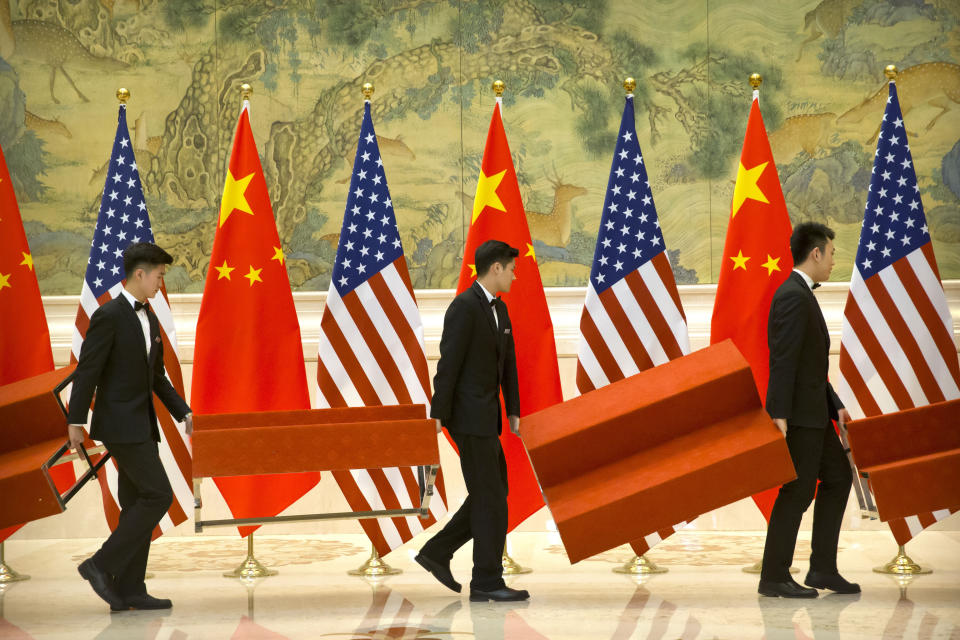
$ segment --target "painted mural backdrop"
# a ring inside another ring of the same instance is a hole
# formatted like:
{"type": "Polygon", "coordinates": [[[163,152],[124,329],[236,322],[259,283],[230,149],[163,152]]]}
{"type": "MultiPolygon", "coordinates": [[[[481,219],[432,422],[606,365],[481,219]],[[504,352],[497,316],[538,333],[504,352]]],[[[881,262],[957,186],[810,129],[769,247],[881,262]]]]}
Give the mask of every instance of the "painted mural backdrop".
{"type": "Polygon", "coordinates": [[[960,4],[954,0],[825,0],[821,2],[733,0],[488,0],[0,0],[0,137],[15,183],[44,294],[76,294],[80,289],[116,119],[116,87],[129,87],[131,134],[157,240],[177,257],[166,281],[170,292],[201,292],[209,259],[228,151],[239,107],[239,84],[253,84],[252,118],[294,289],[327,289],[362,108],[361,83],[374,82],[373,112],[414,284],[418,288],[454,287],[492,103],[491,80],[506,81],[505,121],[546,286],[586,284],[623,97],[622,78],[636,76],[637,125],[656,203],[679,283],[715,283],[750,98],[749,72],[764,74],[761,104],[792,219],[824,221],[838,229],[840,253],[834,280],[849,279],[886,90],[882,69],[889,62],[902,69],[898,85],[935,249],[944,278],[960,278],[960,4]]]}

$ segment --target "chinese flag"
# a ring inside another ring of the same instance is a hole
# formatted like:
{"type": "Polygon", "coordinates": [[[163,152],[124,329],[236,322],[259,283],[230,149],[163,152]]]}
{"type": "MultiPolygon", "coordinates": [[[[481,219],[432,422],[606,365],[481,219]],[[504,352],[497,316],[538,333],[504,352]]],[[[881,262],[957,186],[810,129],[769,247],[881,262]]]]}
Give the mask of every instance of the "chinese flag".
{"type": "MultiPolygon", "coordinates": [[[[50,337],[34,267],[12,183],[3,153],[0,147],[0,385],[6,385],[25,378],[48,372],[54,368],[50,337]]],[[[71,464],[53,467],[53,476],[59,488],[69,487],[75,479],[71,464]]],[[[21,525],[0,530],[0,543],[19,529],[21,525]]],[[[68,437],[64,429],[64,440],[68,437]]]]}
{"type": "MultiPolygon", "coordinates": [[[[457,290],[458,294],[470,286],[476,277],[473,259],[476,248],[487,240],[496,239],[507,243],[520,251],[516,266],[516,279],[509,293],[502,296],[507,305],[513,328],[518,370],[520,403],[522,415],[530,414],[562,401],[562,397],[553,329],[515,172],[501,116],[501,103],[498,97],[489,128],[457,290]]],[[[508,530],[512,530],[545,504],[521,439],[508,430],[505,416],[501,440],[507,462],[509,490],[508,498],[509,514],[508,530]]]]}
{"type": "MultiPolygon", "coordinates": [[[[249,104],[245,101],[239,118],[222,198],[215,237],[197,324],[191,405],[198,414],[309,409],[310,404],[298,321],[268,191],[249,121],[249,104]]],[[[320,473],[218,478],[214,480],[235,517],[275,516],[317,484],[320,473]]],[[[243,537],[258,527],[239,527],[243,537]]]]}
{"type": "MultiPolygon", "coordinates": [[[[753,99],[738,170],[720,271],[711,327],[711,345],[730,338],[750,364],[761,400],[765,400],[769,373],[769,353],[767,341],[767,326],[769,309],[774,292],[789,275],[793,266],[789,245],[791,226],[780,184],[758,103],[758,92],[754,91],[753,99]]],[[[768,522],[778,490],[774,488],[752,497],[768,522]]]]}

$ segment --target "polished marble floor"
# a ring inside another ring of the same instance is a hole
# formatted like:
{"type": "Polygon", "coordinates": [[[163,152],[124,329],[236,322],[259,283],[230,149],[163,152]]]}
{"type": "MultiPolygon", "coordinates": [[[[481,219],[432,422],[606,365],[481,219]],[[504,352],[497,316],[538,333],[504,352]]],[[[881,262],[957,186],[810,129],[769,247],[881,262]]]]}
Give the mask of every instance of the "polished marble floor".
{"type": "MultiPolygon", "coordinates": [[[[757,532],[682,532],[660,544],[649,556],[670,571],[639,581],[611,572],[632,555],[625,547],[570,566],[554,534],[512,533],[509,542],[512,558],[535,571],[512,580],[512,586],[531,590],[531,601],[519,604],[474,604],[440,586],[411,560],[418,541],[386,558],[404,573],[374,584],[345,574],[365,561],[370,551],[362,535],[256,536],[256,555],[265,564],[280,571],[277,576],[246,583],[220,575],[243,559],[245,546],[241,539],[209,536],[159,539],[152,550],[148,588],[155,595],[174,599],[174,608],[166,613],[132,612],[112,614],[77,574],[74,566],[98,547],[100,540],[86,539],[8,541],[6,562],[32,579],[3,587],[0,602],[0,638],[153,640],[326,638],[331,640],[556,639],[843,639],[960,638],[960,532],[925,531],[906,549],[914,559],[935,569],[906,583],[870,570],[890,559],[897,550],[889,532],[855,531],[842,533],[839,562],[845,576],[862,584],[861,596],[822,595],[817,600],[793,601],[763,598],[756,595],[756,577],[740,570],[759,559],[764,537],[757,532]]],[[[463,549],[453,561],[454,573],[466,583],[469,576],[469,549],[463,549]]],[[[805,572],[810,538],[801,533],[795,564],[805,572]]]]}

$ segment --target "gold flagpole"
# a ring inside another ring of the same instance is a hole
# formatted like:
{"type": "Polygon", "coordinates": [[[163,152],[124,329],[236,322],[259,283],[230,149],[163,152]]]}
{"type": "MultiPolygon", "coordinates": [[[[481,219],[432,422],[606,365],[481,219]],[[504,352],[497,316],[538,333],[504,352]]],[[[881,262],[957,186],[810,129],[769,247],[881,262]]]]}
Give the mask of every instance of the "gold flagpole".
{"type": "Polygon", "coordinates": [[[223,577],[250,579],[273,576],[278,574],[277,570],[268,569],[257,560],[254,556],[254,541],[253,535],[252,531],[247,537],[247,557],[235,570],[223,573],[223,577]]]}
{"type": "Polygon", "coordinates": [[[375,547],[372,547],[370,556],[359,568],[347,571],[348,575],[357,576],[369,579],[376,579],[401,574],[402,570],[391,566],[383,561],[375,547]]]}
{"type": "MultiPolygon", "coordinates": [[[[611,569],[614,573],[637,576],[659,574],[668,572],[667,567],[660,567],[644,555],[640,555],[634,554],[632,558],[622,565],[611,569]]],[[[631,97],[636,87],[636,80],[632,77],[628,77],[623,81],[622,85],[627,95],[631,97]]]]}
{"type": "Polygon", "coordinates": [[[30,579],[30,575],[21,574],[16,571],[5,562],[5,542],[0,542],[0,585],[23,581],[30,579]]]}
{"type": "Polygon", "coordinates": [[[884,574],[899,576],[908,576],[929,574],[933,572],[932,568],[922,566],[915,562],[906,554],[904,545],[899,545],[897,553],[893,559],[887,563],[873,568],[873,572],[884,574]]]}

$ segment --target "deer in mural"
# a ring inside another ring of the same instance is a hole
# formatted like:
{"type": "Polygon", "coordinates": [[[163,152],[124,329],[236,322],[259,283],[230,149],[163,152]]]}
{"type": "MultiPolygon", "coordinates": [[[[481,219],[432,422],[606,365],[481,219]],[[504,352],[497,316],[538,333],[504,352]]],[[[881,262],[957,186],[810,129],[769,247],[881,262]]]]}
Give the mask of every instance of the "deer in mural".
{"type": "Polygon", "coordinates": [[[801,59],[805,45],[825,35],[829,38],[835,38],[844,32],[847,20],[854,9],[861,4],[864,0],[823,0],[812,10],[805,14],[804,31],[808,31],[809,35],[800,45],[796,61],[801,59]]]}
{"type": "Polygon", "coordinates": [[[10,21],[0,32],[0,50],[10,50],[14,59],[24,60],[46,65],[50,68],[50,79],[49,83],[51,99],[56,104],[60,103],[54,93],[54,83],[58,70],[68,82],[82,101],[89,102],[88,98],[82,93],[63,65],[81,65],[87,70],[107,73],[116,71],[129,67],[127,63],[108,57],[94,55],[79,41],[75,35],[63,27],[53,23],[30,19],[10,21]]]}
{"type": "Polygon", "coordinates": [[[587,194],[587,188],[564,183],[554,167],[554,177],[546,176],[554,189],[554,196],[552,209],[548,212],[525,211],[532,240],[540,241],[547,245],[562,247],[566,246],[570,239],[572,216],[572,200],[587,194]]]}
{"type": "MultiPolygon", "coordinates": [[[[926,104],[942,109],[926,124],[925,131],[929,131],[940,118],[957,104],[960,104],[960,65],[942,62],[935,62],[916,65],[899,71],[896,78],[899,100],[903,117],[914,107],[926,104]]],[[[887,82],[877,92],[843,114],[837,119],[837,123],[843,125],[857,125],[869,116],[874,117],[882,113],[888,96],[887,82]]],[[[879,125],[865,143],[874,141],[880,130],[879,125]]]]}
{"type": "MultiPolygon", "coordinates": [[[[549,212],[538,212],[526,209],[526,216],[532,240],[538,240],[550,246],[564,247],[569,241],[571,232],[572,212],[571,201],[588,193],[587,188],[564,183],[554,168],[554,177],[546,176],[554,190],[553,206],[549,212]]],[[[469,228],[471,222],[474,197],[458,190],[457,194],[463,203],[464,226],[469,228]]]]}

